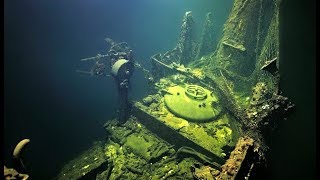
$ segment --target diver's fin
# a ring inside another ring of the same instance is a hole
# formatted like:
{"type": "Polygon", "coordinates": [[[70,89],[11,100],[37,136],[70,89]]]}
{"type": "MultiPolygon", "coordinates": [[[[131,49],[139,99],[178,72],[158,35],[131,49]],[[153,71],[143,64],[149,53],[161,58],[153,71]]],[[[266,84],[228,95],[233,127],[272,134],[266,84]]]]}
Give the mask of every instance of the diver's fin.
{"type": "Polygon", "coordinates": [[[22,169],[20,168],[26,169],[26,167],[24,163],[23,162],[21,155],[24,150],[26,145],[30,142],[30,139],[24,139],[22,140],[18,143],[14,149],[13,154],[13,159],[14,159],[16,164],[14,165],[18,166],[15,168],[22,169]]]}

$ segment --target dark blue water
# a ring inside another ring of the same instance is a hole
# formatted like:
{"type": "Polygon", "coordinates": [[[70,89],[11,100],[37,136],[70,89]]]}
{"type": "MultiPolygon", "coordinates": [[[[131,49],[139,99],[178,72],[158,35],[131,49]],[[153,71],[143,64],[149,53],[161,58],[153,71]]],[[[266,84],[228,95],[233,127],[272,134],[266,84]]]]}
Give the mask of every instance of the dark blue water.
{"type": "Polygon", "coordinates": [[[296,106],[296,110],[291,115],[286,122],[280,123],[279,130],[274,134],[269,155],[269,163],[268,168],[265,174],[266,179],[317,179],[316,160],[316,68],[316,4],[314,0],[283,0],[280,9],[281,14],[280,19],[280,71],[281,77],[280,86],[284,95],[288,97],[296,106]]]}
{"type": "MultiPolygon", "coordinates": [[[[156,53],[172,49],[176,44],[178,37],[182,18],[185,12],[191,10],[196,22],[196,30],[200,30],[206,13],[212,11],[215,18],[217,37],[221,34],[222,26],[231,10],[232,0],[177,1],[167,0],[156,1],[146,0],[131,1],[127,0],[56,0],[52,1],[34,0],[5,0],[4,5],[4,125],[4,154],[5,164],[11,166],[10,156],[16,143],[25,138],[30,138],[31,142],[26,149],[25,158],[28,162],[33,179],[47,179],[56,175],[63,164],[90,146],[93,141],[105,139],[105,132],[102,126],[104,122],[116,116],[117,102],[116,89],[111,79],[84,76],[76,73],[76,69],[81,65],[80,59],[96,55],[98,53],[105,54],[107,47],[104,38],[109,37],[117,41],[126,41],[133,49],[137,61],[148,68],[150,65],[148,61],[150,56],[156,53]]],[[[132,99],[139,99],[147,92],[142,72],[136,71],[132,79],[132,88],[131,95],[132,99]]]]}

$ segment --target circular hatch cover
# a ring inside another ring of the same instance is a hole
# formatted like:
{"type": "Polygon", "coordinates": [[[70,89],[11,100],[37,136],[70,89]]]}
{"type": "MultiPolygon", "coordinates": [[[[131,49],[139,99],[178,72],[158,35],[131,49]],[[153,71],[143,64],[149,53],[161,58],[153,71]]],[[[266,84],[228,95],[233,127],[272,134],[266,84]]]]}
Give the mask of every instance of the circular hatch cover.
{"type": "Polygon", "coordinates": [[[207,122],[214,119],[218,116],[221,111],[221,107],[218,104],[218,99],[213,93],[206,89],[200,86],[196,85],[186,85],[185,87],[177,86],[169,87],[168,90],[169,93],[164,96],[164,102],[169,111],[177,116],[193,122],[207,122]]]}

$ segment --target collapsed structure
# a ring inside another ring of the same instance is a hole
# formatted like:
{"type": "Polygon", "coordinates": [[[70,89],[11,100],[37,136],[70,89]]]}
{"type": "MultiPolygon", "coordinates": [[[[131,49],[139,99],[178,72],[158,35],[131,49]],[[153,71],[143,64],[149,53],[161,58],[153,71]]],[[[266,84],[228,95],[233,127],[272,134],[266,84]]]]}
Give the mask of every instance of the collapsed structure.
{"type": "Polygon", "coordinates": [[[166,52],[153,55],[150,59],[152,68],[150,72],[135,62],[135,67],[144,71],[153,86],[152,92],[140,101],[133,102],[130,111],[130,117],[125,121],[117,119],[107,121],[105,127],[109,135],[105,142],[98,142],[90,149],[63,167],[57,179],[83,179],[87,178],[100,179],[224,179],[249,178],[253,176],[256,169],[263,163],[268,144],[265,137],[273,131],[279,121],[284,118],[293,106],[286,97],[282,96],[279,87],[279,20],[279,6],[280,0],[271,1],[265,0],[235,0],[232,10],[224,27],[221,39],[216,43],[213,28],[213,16],[211,12],[207,14],[200,40],[196,41],[193,30],[193,20],[191,12],[186,12],[183,18],[179,40],[176,47],[166,52]]]}

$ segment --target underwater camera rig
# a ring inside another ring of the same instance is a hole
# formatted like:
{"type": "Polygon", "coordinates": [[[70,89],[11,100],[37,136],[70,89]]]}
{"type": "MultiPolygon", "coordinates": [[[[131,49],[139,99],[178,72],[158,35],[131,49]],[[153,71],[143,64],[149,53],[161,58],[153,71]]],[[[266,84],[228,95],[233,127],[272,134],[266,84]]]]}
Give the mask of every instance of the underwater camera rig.
{"type": "Polygon", "coordinates": [[[129,106],[128,99],[128,89],[130,84],[129,80],[133,73],[134,69],[134,65],[132,55],[132,50],[128,47],[127,43],[123,42],[124,43],[118,43],[111,47],[108,53],[108,56],[110,60],[111,72],[111,74],[114,78],[116,82],[119,94],[119,101],[120,105],[119,112],[119,121],[121,122],[125,122],[128,117],[129,106]]]}
{"type": "Polygon", "coordinates": [[[119,115],[118,117],[120,122],[125,122],[128,117],[129,106],[128,99],[128,90],[130,86],[130,78],[134,71],[134,63],[132,53],[132,51],[126,42],[115,43],[112,39],[107,38],[106,40],[111,46],[106,55],[97,54],[98,56],[81,59],[81,61],[95,61],[89,72],[87,71],[77,70],[77,72],[84,74],[94,76],[92,75],[101,76],[112,76],[116,83],[119,96],[119,105],[120,103],[119,111],[119,115]],[[110,70],[109,74],[107,68],[109,64],[110,70]]]}

